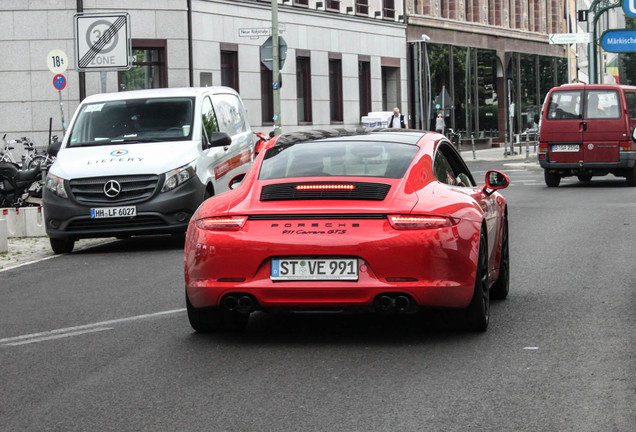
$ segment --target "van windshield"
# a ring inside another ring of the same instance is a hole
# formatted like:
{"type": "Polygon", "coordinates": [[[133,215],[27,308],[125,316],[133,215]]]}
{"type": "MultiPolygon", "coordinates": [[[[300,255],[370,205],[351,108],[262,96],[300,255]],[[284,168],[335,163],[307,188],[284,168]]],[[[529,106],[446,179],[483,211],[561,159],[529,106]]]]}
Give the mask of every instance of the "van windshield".
{"type": "Polygon", "coordinates": [[[103,102],[84,105],[81,110],[69,136],[69,147],[104,145],[112,143],[138,143],[164,141],[182,141],[191,140],[194,108],[194,98],[180,97],[182,98],[151,98],[103,102]]]}

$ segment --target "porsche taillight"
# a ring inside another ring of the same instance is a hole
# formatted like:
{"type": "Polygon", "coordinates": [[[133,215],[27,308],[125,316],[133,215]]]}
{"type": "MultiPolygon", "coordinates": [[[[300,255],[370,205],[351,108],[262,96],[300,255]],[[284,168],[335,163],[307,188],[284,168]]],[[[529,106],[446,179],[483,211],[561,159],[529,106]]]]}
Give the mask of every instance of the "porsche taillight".
{"type": "Polygon", "coordinates": [[[459,223],[459,219],[438,216],[410,215],[389,215],[388,219],[390,224],[394,229],[405,230],[410,230],[431,229],[451,227],[459,223]]]}
{"type": "Polygon", "coordinates": [[[247,216],[231,216],[227,217],[217,217],[207,218],[201,219],[196,221],[196,224],[200,229],[218,231],[238,231],[243,228],[247,220],[247,216]]]}

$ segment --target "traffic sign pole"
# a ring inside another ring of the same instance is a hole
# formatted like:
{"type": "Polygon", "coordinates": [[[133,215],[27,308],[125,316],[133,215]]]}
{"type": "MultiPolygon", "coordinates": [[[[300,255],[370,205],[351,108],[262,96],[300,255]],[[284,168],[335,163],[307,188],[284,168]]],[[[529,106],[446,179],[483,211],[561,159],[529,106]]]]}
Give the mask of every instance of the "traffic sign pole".
{"type": "Polygon", "coordinates": [[[272,26],[273,54],[272,58],[273,62],[273,68],[272,72],[273,82],[272,84],[273,88],[274,134],[278,136],[281,132],[281,118],[280,113],[281,109],[280,96],[280,60],[279,43],[278,20],[278,4],[277,0],[271,0],[272,14],[272,26]]]}

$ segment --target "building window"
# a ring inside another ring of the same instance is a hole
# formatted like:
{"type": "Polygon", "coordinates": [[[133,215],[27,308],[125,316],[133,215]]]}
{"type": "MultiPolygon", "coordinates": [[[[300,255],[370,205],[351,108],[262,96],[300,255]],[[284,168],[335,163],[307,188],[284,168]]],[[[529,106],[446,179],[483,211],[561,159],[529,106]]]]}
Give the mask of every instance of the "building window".
{"type": "Polygon", "coordinates": [[[262,120],[262,124],[273,124],[274,111],[273,104],[273,89],[272,85],[273,81],[273,72],[261,63],[261,98],[262,120]]]}
{"type": "Polygon", "coordinates": [[[342,77],[342,63],[341,59],[329,59],[329,81],[330,103],[330,116],[331,122],[343,122],[343,100],[342,77]]]}
{"type": "Polygon", "coordinates": [[[297,72],[296,76],[297,86],[297,100],[298,120],[299,124],[312,122],[312,105],[311,82],[311,74],[310,57],[300,56],[296,58],[296,66],[297,72]]]}
{"type": "Polygon", "coordinates": [[[372,111],[371,92],[371,67],[369,61],[359,61],[359,91],[360,111],[360,115],[363,116],[367,115],[368,113],[372,111]]]}
{"type": "Polygon", "coordinates": [[[238,56],[238,52],[235,50],[221,50],[221,85],[232,88],[238,92],[239,90],[238,56]]]}
{"type": "Polygon", "coordinates": [[[303,6],[307,7],[308,5],[308,0],[294,0],[293,3],[294,6],[303,6]]]}
{"type": "Polygon", "coordinates": [[[340,5],[341,1],[337,0],[326,0],[325,7],[326,5],[326,10],[335,11],[340,11],[340,5]]]}
{"type": "Polygon", "coordinates": [[[166,40],[132,39],[132,49],[134,59],[132,69],[125,71],[118,72],[118,85],[120,91],[156,88],[163,88],[168,86],[166,60],[166,40]]]}
{"type": "Polygon", "coordinates": [[[355,0],[355,10],[356,14],[368,16],[369,12],[368,0],[355,0]]]}
{"type": "Polygon", "coordinates": [[[383,16],[384,18],[393,19],[395,18],[395,0],[383,0],[383,16]]]}

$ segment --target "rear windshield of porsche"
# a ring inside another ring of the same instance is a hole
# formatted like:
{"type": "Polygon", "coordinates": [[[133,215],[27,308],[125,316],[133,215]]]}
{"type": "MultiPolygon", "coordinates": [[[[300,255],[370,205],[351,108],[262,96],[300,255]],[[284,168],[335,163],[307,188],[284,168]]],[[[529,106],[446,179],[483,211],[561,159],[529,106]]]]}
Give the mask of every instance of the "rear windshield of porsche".
{"type": "Polygon", "coordinates": [[[413,145],[387,142],[335,141],[323,142],[317,141],[276,146],[266,151],[258,179],[265,180],[298,177],[370,177],[391,178],[395,179],[403,177],[420,147],[413,145]]]}

